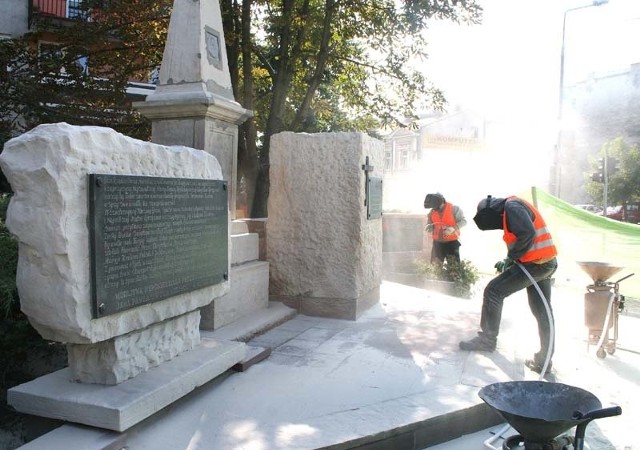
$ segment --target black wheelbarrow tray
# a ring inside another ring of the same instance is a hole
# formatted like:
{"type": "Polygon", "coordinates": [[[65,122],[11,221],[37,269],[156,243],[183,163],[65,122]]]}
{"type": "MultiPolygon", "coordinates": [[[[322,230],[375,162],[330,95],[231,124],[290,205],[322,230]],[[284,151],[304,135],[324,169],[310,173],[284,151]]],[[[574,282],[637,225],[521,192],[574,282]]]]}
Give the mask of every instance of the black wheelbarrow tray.
{"type": "Polygon", "coordinates": [[[480,398],[499,413],[521,436],[527,442],[545,444],[571,428],[576,427],[574,443],[574,448],[582,449],[586,427],[590,420],[619,415],[623,412],[619,406],[603,408],[601,403],[595,395],[583,389],[565,384],[540,381],[512,381],[491,384],[484,387],[479,391],[480,398]]]}

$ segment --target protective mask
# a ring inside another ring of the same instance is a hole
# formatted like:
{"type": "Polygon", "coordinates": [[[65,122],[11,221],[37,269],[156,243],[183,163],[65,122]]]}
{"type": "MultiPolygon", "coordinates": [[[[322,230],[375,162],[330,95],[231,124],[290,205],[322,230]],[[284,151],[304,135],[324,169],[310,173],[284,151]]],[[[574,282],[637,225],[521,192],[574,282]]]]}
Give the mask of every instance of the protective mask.
{"type": "Polygon", "coordinates": [[[503,217],[502,213],[491,208],[490,209],[491,197],[488,197],[484,208],[479,209],[473,220],[476,224],[479,229],[484,231],[489,230],[503,229],[503,217]]]}

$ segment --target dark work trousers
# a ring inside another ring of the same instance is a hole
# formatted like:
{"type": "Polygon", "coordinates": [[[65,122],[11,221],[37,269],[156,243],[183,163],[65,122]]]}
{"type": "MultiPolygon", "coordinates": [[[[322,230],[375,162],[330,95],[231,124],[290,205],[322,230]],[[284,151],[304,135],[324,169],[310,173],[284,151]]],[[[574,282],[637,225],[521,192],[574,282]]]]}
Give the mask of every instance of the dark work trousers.
{"type": "MultiPolygon", "coordinates": [[[[489,282],[484,291],[481,318],[481,335],[495,343],[499,332],[504,299],[512,294],[525,288],[527,289],[528,301],[530,309],[537,322],[540,342],[540,350],[535,356],[536,362],[543,364],[549,345],[550,322],[543,301],[535,286],[519,266],[514,264],[489,282]]],[[[551,278],[558,267],[556,258],[543,264],[526,263],[522,264],[537,283],[542,293],[547,300],[552,317],[551,300],[551,278]]],[[[553,342],[550,349],[553,355],[553,342]]]]}
{"type": "Polygon", "coordinates": [[[433,263],[437,260],[444,262],[447,256],[452,256],[455,261],[460,262],[460,258],[459,247],[461,246],[460,241],[456,240],[454,241],[433,241],[431,257],[431,263],[433,263]]]}

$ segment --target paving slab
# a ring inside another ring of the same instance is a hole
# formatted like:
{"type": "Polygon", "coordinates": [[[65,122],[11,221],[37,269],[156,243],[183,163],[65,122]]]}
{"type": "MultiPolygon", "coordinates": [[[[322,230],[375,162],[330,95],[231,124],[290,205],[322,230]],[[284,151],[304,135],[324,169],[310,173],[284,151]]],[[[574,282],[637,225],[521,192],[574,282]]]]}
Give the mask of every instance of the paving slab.
{"type": "MultiPolygon", "coordinates": [[[[458,351],[457,343],[474,335],[479,322],[480,298],[461,299],[389,282],[382,282],[380,303],[356,321],[319,318],[299,315],[249,340],[247,344],[273,349],[269,357],[243,371],[223,375],[127,431],[110,435],[112,447],[84,446],[86,450],[122,448],[165,450],[222,449],[227,450],[334,449],[455,450],[480,448],[505,421],[478,397],[479,388],[494,382],[538,379],[538,375],[524,368],[524,360],[536,351],[537,331],[523,292],[506,299],[497,352],[475,353],[458,351]]],[[[553,303],[557,324],[557,347],[553,371],[557,381],[581,387],[595,394],[604,406],[619,405],[624,410],[621,416],[596,420],[588,426],[585,449],[622,450],[639,449],[635,429],[635,418],[640,416],[640,385],[640,318],[621,315],[617,352],[601,360],[587,344],[587,331],[583,324],[583,292],[579,289],[555,287],[553,303]]],[[[27,450],[60,450],[50,445],[61,432],[69,439],[69,426],[64,426],[23,447],[27,450]]],[[[236,328],[235,333],[247,337],[247,332],[236,328]]],[[[230,330],[220,330],[229,339],[230,330]]],[[[81,439],[88,440],[86,428],[81,439]]],[[[96,437],[104,431],[95,429],[96,437]]]]}

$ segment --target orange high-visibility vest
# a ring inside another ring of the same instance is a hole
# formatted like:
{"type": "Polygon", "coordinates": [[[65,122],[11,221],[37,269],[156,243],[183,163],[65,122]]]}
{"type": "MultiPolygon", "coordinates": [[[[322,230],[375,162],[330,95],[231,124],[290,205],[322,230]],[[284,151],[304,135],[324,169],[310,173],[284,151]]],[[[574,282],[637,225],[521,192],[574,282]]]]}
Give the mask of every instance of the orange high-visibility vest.
{"type": "MultiPolygon", "coordinates": [[[[523,199],[517,199],[528,207],[535,215],[533,223],[535,231],[535,235],[533,244],[529,250],[522,256],[519,259],[520,262],[528,262],[551,258],[557,256],[557,250],[553,242],[551,235],[548,230],[545,222],[538,210],[523,199]]],[[[516,236],[508,230],[507,223],[507,215],[506,208],[503,217],[503,227],[504,233],[503,238],[509,250],[510,250],[517,240],[516,236]]],[[[509,197],[507,200],[515,199],[517,197],[509,197]]]]}
{"type": "Polygon", "coordinates": [[[436,209],[431,210],[431,219],[433,226],[432,239],[438,241],[453,241],[459,239],[460,236],[456,226],[456,221],[453,212],[453,206],[451,203],[445,202],[442,214],[436,209]],[[457,231],[447,236],[444,236],[444,229],[448,227],[455,227],[457,231]]]}

